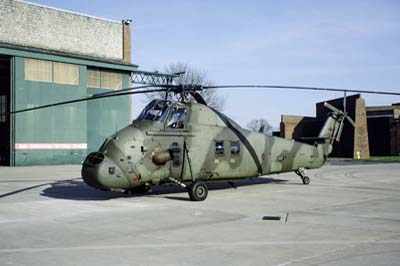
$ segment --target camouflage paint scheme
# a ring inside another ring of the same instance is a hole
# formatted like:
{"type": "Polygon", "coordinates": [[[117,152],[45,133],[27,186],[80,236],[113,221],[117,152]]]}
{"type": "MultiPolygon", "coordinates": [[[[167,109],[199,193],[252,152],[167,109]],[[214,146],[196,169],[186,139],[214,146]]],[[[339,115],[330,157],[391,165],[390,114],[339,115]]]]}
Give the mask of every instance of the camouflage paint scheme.
{"type": "Polygon", "coordinates": [[[126,190],[146,184],[157,184],[169,182],[169,177],[182,182],[192,182],[196,180],[210,181],[243,179],[261,175],[294,171],[302,168],[307,169],[318,168],[322,166],[332,149],[332,139],[336,132],[340,121],[333,115],[328,118],[318,137],[328,139],[327,143],[311,145],[249,131],[242,128],[232,120],[204,105],[196,103],[171,103],[171,108],[188,108],[183,128],[167,128],[169,116],[164,122],[137,119],[126,127],[107,139],[97,153],[89,154],[83,165],[82,176],[86,183],[95,188],[107,190],[126,190]],[[173,158],[162,165],[156,165],[152,159],[155,153],[172,150],[173,158]],[[227,122],[245,137],[251,146],[257,158],[253,158],[249,149],[232,129],[228,127],[227,122]],[[223,154],[216,154],[216,143],[223,143],[223,154]],[[232,141],[241,150],[236,154],[231,152],[232,141]],[[185,151],[184,146],[185,142],[189,152],[185,151]],[[256,163],[257,159],[261,166],[261,170],[256,163]]]}

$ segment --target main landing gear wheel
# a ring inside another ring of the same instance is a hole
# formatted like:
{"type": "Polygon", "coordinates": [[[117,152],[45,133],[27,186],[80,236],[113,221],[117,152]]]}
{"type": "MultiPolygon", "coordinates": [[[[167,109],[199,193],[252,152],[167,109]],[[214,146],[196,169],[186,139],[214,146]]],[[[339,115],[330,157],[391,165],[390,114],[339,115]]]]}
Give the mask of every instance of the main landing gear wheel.
{"type": "Polygon", "coordinates": [[[308,176],[304,176],[302,179],[302,181],[304,185],[308,185],[310,182],[310,178],[308,176]]]}
{"type": "Polygon", "coordinates": [[[305,168],[300,168],[296,170],[295,173],[300,176],[300,177],[302,180],[302,182],[304,185],[308,185],[310,183],[310,179],[309,177],[305,175],[305,168]]]}
{"type": "Polygon", "coordinates": [[[205,182],[201,181],[194,181],[189,187],[189,196],[192,201],[202,201],[206,199],[208,194],[208,188],[205,182]]]}

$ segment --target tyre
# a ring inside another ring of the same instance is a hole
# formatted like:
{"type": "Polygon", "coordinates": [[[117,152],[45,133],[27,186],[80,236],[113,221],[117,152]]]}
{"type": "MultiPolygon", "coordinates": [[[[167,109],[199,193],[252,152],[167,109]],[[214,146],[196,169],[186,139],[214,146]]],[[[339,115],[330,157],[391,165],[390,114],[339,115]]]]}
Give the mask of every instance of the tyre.
{"type": "Polygon", "coordinates": [[[201,181],[196,181],[190,185],[189,190],[189,196],[192,201],[202,201],[206,199],[208,194],[208,188],[205,182],[201,181]]]}
{"type": "Polygon", "coordinates": [[[308,185],[310,182],[310,178],[308,176],[304,176],[304,178],[302,180],[304,185],[308,185]]]}

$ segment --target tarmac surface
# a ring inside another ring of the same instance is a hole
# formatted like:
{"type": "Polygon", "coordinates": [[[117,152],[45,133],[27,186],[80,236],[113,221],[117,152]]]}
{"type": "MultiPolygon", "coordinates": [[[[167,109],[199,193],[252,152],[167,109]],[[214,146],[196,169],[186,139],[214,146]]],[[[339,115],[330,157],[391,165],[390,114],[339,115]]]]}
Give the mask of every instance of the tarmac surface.
{"type": "Polygon", "coordinates": [[[400,164],[352,164],[338,165],[334,164],[308,171],[311,181],[310,186],[303,185],[297,175],[290,173],[236,182],[236,189],[225,182],[211,184],[208,198],[203,202],[189,202],[187,193],[174,186],[154,187],[153,192],[143,195],[126,195],[121,193],[97,191],[87,186],[80,178],[80,166],[74,165],[62,166],[0,167],[0,265],[97,265],[163,265],[385,265],[400,265],[400,164]]]}

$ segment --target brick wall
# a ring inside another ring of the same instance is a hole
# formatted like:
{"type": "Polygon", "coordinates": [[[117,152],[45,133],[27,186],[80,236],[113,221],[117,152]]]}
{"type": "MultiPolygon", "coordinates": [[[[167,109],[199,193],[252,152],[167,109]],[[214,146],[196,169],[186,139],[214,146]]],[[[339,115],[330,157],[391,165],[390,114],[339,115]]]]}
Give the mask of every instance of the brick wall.
{"type": "Polygon", "coordinates": [[[287,115],[283,115],[281,116],[280,131],[280,137],[288,139],[293,139],[294,137],[294,131],[296,127],[302,121],[304,117],[303,116],[287,115]]]}
{"type": "Polygon", "coordinates": [[[123,41],[122,24],[120,23],[60,10],[13,0],[0,0],[0,42],[24,46],[65,52],[85,55],[103,58],[119,60],[123,60],[123,41]]]}
{"type": "Polygon", "coordinates": [[[307,137],[316,137],[318,136],[323,125],[326,119],[317,119],[313,117],[307,117],[291,115],[281,115],[281,125],[280,123],[281,130],[280,137],[288,139],[292,139],[304,142],[307,142],[302,138],[307,137]]]}
{"type": "Polygon", "coordinates": [[[360,159],[370,159],[370,154],[368,136],[367,118],[366,113],[365,100],[361,98],[356,99],[355,120],[356,125],[354,131],[354,147],[353,158],[360,159]]]}
{"type": "Polygon", "coordinates": [[[391,106],[374,106],[366,108],[367,113],[368,129],[368,135],[371,154],[373,156],[396,156],[400,155],[400,106],[393,105],[391,106]]]}

